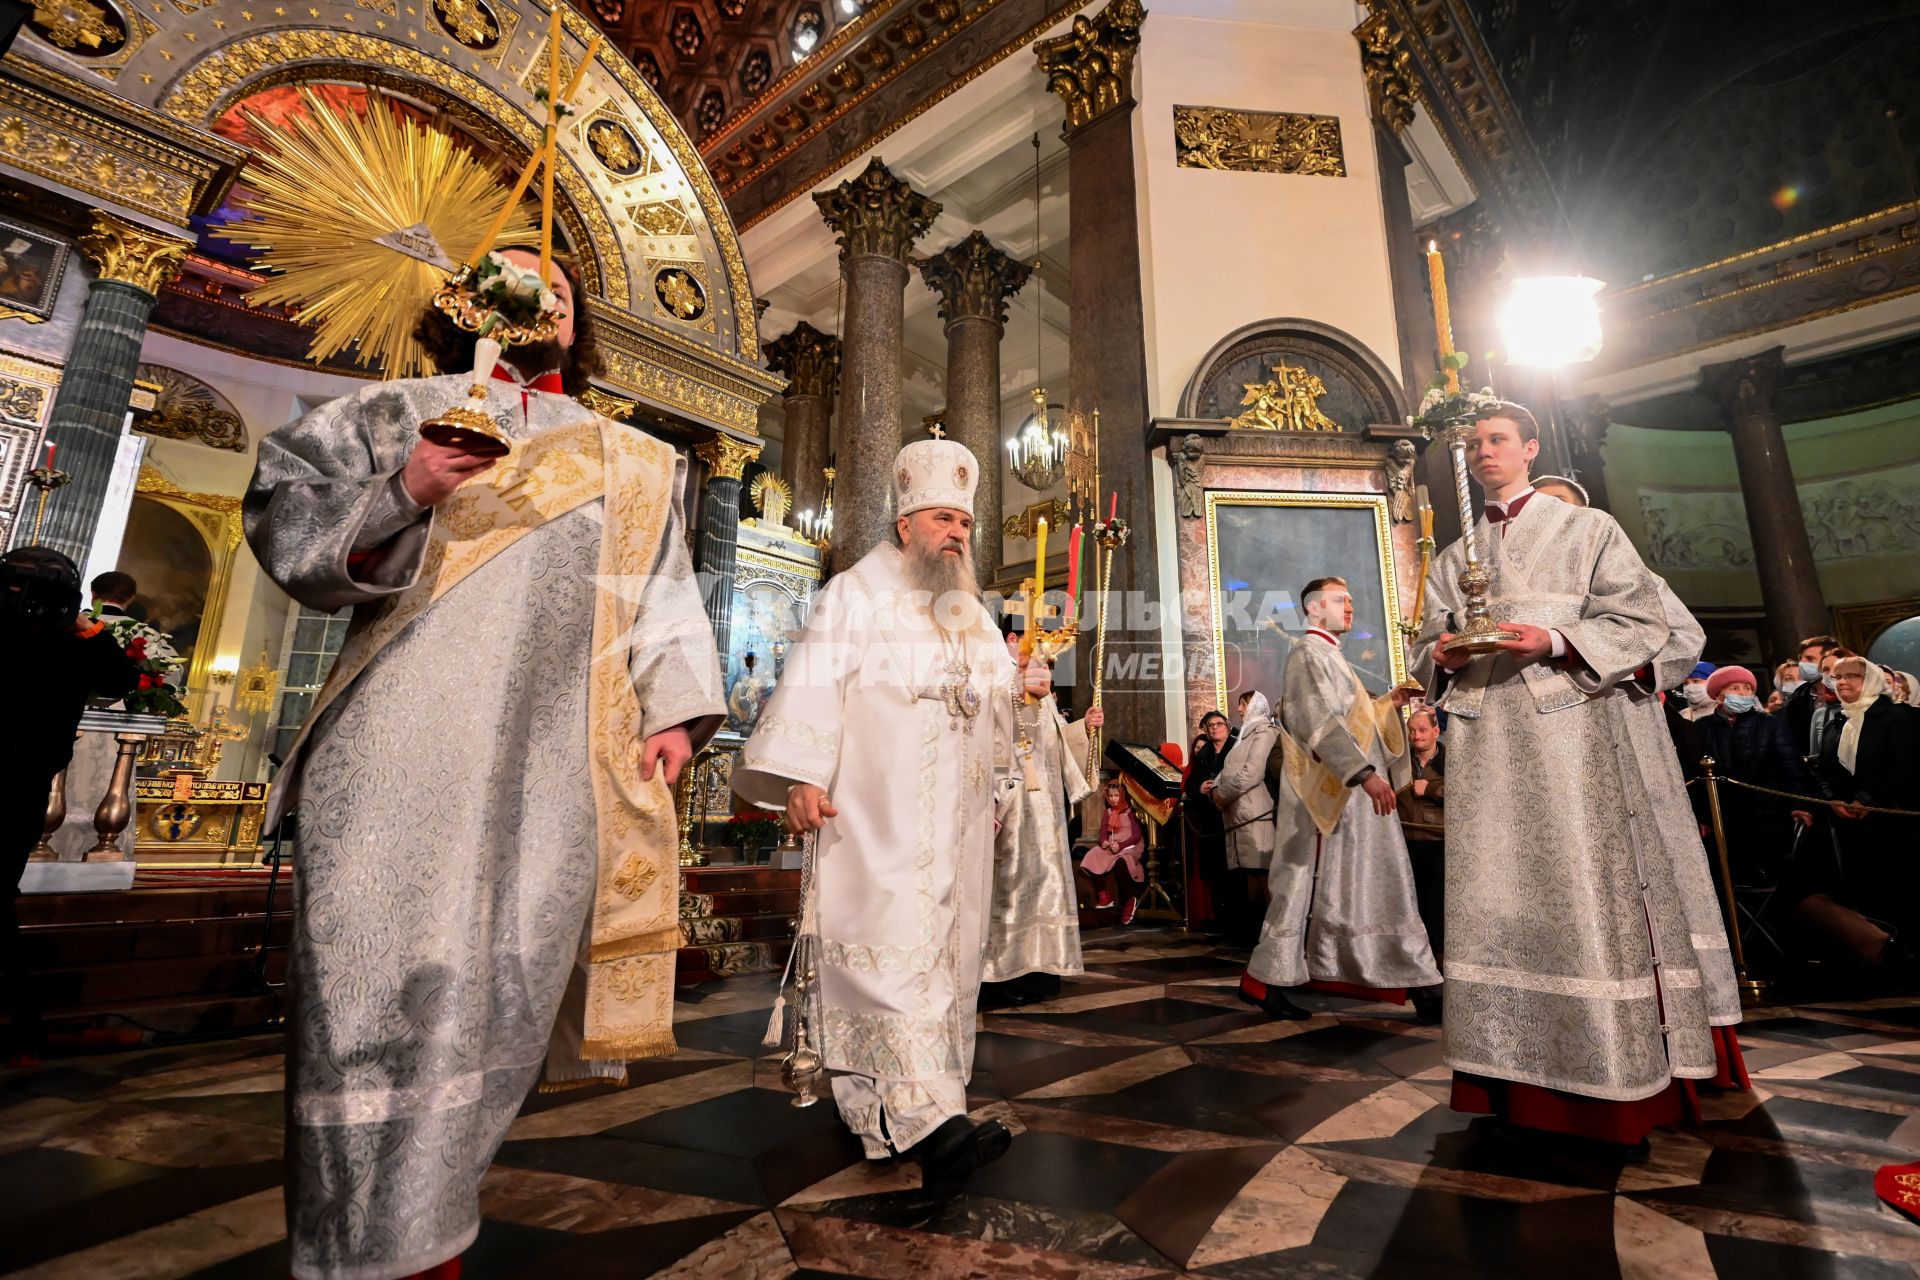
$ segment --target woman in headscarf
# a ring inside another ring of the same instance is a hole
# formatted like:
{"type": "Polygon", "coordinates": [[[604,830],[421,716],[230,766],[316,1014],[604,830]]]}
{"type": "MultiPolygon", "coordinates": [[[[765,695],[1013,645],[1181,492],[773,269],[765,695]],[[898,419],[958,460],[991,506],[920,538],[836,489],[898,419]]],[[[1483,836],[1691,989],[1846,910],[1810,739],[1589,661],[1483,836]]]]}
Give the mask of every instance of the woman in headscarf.
{"type": "Polygon", "coordinates": [[[1856,957],[1883,970],[1894,982],[1909,982],[1915,970],[1915,947],[1920,937],[1920,819],[1875,811],[1884,808],[1914,810],[1920,803],[1920,711],[1893,701],[1880,668],[1864,659],[1852,655],[1836,662],[1832,672],[1841,716],[1827,721],[1818,762],[1821,779],[1833,800],[1833,861],[1822,869],[1820,889],[1800,905],[1799,916],[1837,937],[1856,957]]]}

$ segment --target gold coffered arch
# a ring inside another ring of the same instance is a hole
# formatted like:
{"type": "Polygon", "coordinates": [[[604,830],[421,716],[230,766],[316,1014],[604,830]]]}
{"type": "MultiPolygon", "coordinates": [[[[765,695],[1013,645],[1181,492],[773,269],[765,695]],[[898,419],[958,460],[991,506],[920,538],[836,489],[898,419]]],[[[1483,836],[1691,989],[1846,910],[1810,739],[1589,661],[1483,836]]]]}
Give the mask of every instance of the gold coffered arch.
{"type": "MultiPolygon", "coordinates": [[[[741,434],[756,431],[758,408],[783,382],[762,369],[751,287],[730,216],[713,181],[673,115],[621,54],[602,46],[562,127],[557,177],[563,218],[581,253],[584,280],[600,314],[616,317],[603,336],[614,386],[664,409],[741,434]]],[[[329,79],[417,98],[500,148],[511,169],[538,143],[551,8],[535,0],[346,0],[295,7],[259,0],[141,3],[143,39],[110,67],[23,31],[12,57],[27,57],[72,79],[73,96],[95,111],[121,108],[198,132],[209,128],[234,104],[263,88],[329,79]]],[[[594,29],[575,10],[563,7],[562,61],[570,68],[584,55],[594,29]]]]}

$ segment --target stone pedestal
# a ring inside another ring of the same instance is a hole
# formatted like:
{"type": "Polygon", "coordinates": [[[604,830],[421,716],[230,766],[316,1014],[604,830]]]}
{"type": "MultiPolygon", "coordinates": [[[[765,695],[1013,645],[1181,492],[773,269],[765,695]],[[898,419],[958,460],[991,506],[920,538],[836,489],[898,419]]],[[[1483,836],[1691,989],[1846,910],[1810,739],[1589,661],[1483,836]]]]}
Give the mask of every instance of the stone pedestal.
{"type": "MultiPolygon", "coordinates": [[[[96,211],[92,229],[77,242],[98,273],[89,290],[85,310],[50,413],[46,438],[57,446],[56,464],[73,479],[50,496],[41,542],[85,565],[123,431],[146,326],[160,288],[178,269],[191,244],[96,211]]],[[[21,521],[21,537],[31,536],[31,519],[21,521]]]]}
{"type": "Polygon", "coordinates": [[[972,548],[978,580],[984,585],[995,579],[1002,562],[1003,513],[1000,405],[1000,347],[1006,320],[1006,300],[1022,287],[1033,270],[994,246],[977,230],[942,253],[915,262],[928,286],[941,295],[939,313],[945,322],[948,343],[946,435],[970,448],[981,463],[975,500],[972,548]]]}
{"type": "Polygon", "coordinates": [[[835,572],[851,566],[889,535],[892,518],[892,463],[901,445],[901,359],[907,260],[914,241],[929,228],[941,205],[913,191],[875,158],[861,175],[813,197],[825,222],[836,231],[845,296],[836,454],[839,459],[831,566],[835,572]]]}
{"type": "Polygon", "coordinates": [[[1099,510],[1104,516],[1113,492],[1132,535],[1114,559],[1104,693],[1108,738],[1158,743],[1165,732],[1164,680],[1157,666],[1162,647],[1157,611],[1161,601],[1149,451],[1144,436],[1149,410],[1144,338],[1138,197],[1131,116],[1137,104],[1132,89],[1133,65],[1145,12],[1137,0],[1115,0],[1093,19],[1077,18],[1070,33],[1035,45],[1040,68],[1066,106],[1070,202],[1069,271],[1071,276],[1069,418],[1074,423],[1090,421],[1096,407],[1101,415],[1099,510]]]}
{"type": "Polygon", "coordinates": [[[781,474],[792,490],[794,512],[820,511],[825,493],[824,471],[828,464],[833,400],[839,384],[841,345],[837,337],[819,331],[804,321],[765,348],[769,366],[789,379],[783,402],[785,433],[782,449],[781,474]]]}
{"type": "Polygon", "coordinates": [[[1759,355],[1703,368],[1700,392],[1717,400],[1731,433],[1766,615],[1771,656],[1796,652],[1802,637],[1832,630],[1832,619],[1824,599],[1778,415],[1774,409],[1774,393],[1784,365],[1784,348],[1776,347],[1759,355]]]}
{"type": "Polygon", "coordinates": [[[704,487],[696,568],[703,590],[704,605],[715,635],[716,650],[722,655],[730,653],[730,637],[739,526],[739,503],[745,466],[759,456],[762,446],[721,435],[698,446],[694,452],[709,469],[704,487]]]}

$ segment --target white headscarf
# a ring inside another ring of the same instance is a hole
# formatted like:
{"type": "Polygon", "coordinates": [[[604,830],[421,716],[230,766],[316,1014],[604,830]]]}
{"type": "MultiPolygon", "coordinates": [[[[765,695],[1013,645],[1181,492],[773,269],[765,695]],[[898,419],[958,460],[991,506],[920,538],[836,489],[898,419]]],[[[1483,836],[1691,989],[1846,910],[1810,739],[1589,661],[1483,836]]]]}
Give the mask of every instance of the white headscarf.
{"type": "Polygon", "coordinates": [[[1887,683],[1879,666],[1871,661],[1862,660],[1866,669],[1859,699],[1851,702],[1842,700],[1840,705],[1845,717],[1837,748],[1837,761],[1851,774],[1855,771],[1861,727],[1867,711],[1878,698],[1889,695],[1887,683]]]}

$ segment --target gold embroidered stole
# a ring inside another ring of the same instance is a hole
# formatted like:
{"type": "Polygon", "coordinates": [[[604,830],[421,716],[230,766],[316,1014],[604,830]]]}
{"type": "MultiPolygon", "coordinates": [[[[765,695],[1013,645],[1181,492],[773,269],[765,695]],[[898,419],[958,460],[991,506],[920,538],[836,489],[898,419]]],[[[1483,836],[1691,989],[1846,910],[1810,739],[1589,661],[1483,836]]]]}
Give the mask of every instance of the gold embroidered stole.
{"type": "MultiPolygon", "coordinates": [[[[1279,723],[1283,747],[1283,776],[1303,803],[1321,836],[1331,835],[1344,812],[1352,789],[1279,723]]],[[[1363,754],[1370,752],[1377,734],[1388,756],[1397,756],[1405,750],[1404,727],[1389,693],[1376,699],[1368,695],[1356,672],[1352,674],[1355,695],[1343,722],[1363,754]]]]}
{"type": "Polygon", "coordinates": [[[306,720],[309,731],[331,703],[408,624],[488,561],[531,532],[597,498],[604,498],[588,692],[589,753],[597,822],[598,878],[592,913],[583,1058],[620,1061],[674,1051],[671,1020],[675,952],[680,944],[674,859],[677,835],[670,791],[658,769],[650,782],[639,779],[641,709],[628,664],[638,593],[652,571],[669,508],[675,459],[669,445],[608,420],[593,418],[544,433],[438,506],[419,578],[348,639],[306,720]]]}

